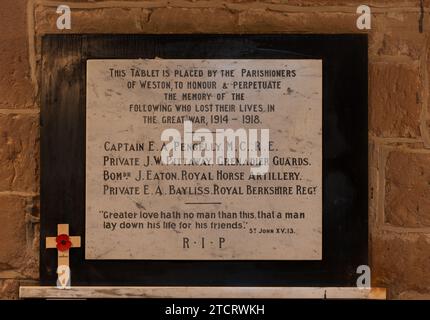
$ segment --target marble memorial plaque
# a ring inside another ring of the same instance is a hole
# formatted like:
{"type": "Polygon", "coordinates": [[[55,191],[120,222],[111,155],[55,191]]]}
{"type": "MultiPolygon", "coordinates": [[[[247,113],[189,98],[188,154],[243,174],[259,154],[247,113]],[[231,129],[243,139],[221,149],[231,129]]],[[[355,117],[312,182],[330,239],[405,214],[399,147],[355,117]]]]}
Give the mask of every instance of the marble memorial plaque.
{"type": "Polygon", "coordinates": [[[86,144],[86,259],[211,260],[321,260],[322,253],[322,60],[240,60],[110,59],[87,61],[86,144]]]}

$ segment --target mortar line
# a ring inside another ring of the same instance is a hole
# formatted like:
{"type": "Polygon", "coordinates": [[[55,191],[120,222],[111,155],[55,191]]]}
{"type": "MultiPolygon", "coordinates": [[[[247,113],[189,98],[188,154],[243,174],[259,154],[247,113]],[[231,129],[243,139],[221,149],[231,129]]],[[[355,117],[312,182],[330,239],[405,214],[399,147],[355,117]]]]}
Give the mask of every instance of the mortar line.
{"type": "Polygon", "coordinates": [[[385,223],[385,174],[386,164],[388,156],[388,153],[386,149],[381,146],[383,145],[377,145],[378,149],[378,177],[379,183],[378,181],[379,186],[378,193],[378,201],[376,210],[377,214],[377,229],[382,228],[385,223]]]}
{"type": "Polygon", "coordinates": [[[389,55],[385,55],[369,54],[369,63],[388,63],[409,64],[414,64],[418,62],[420,61],[412,58],[412,57],[405,55],[395,55],[397,56],[389,55]]]}
{"type": "Polygon", "coordinates": [[[419,154],[430,154],[430,149],[424,148],[412,148],[406,145],[400,145],[384,144],[381,143],[380,146],[388,151],[394,151],[406,153],[419,154]]]}
{"type": "Polygon", "coordinates": [[[26,11],[27,19],[27,30],[29,63],[30,67],[30,75],[32,83],[33,83],[35,92],[34,93],[36,98],[38,95],[38,86],[36,66],[36,59],[35,36],[35,9],[34,0],[28,0],[27,5],[26,11]]]}
{"type": "Polygon", "coordinates": [[[0,191],[0,197],[3,196],[14,196],[31,197],[35,197],[41,195],[38,193],[34,192],[16,191],[0,191]]]}
{"type": "Polygon", "coordinates": [[[369,215],[368,225],[369,227],[369,234],[368,232],[369,240],[373,236],[373,232],[377,229],[378,221],[379,188],[380,190],[379,182],[379,151],[380,147],[378,143],[373,143],[372,151],[369,150],[370,152],[368,156],[369,158],[369,165],[368,178],[369,183],[368,187],[370,188],[368,198],[368,214],[372,211],[371,216],[369,215]],[[370,162],[372,158],[376,163],[376,165],[370,162]]]}
{"type": "Polygon", "coordinates": [[[411,227],[398,227],[385,224],[381,229],[382,231],[386,231],[398,233],[423,233],[427,234],[428,232],[430,235],[430,227],[419,227],[415,228],[411,227]]]}
{"type": "MultiPolygon", "coordinates": [[[[356,14],[357,5],[327,6],[318,5],[316,6],[303,6],[280,4],[274,4],[257,2],[247,3],[246,6],[242,4],[237,4],[226,2],[212,3],[214,2],[188,2],[180,1],[175,4],[167,1],[160,2],[111,1],[107,1],[91,3],[85,2],[79,2],[67,3],[67,1],[56,1],[34,0],[36,5],[57,7],[62,4],[67,4],[70,8],[91,9],[116,8],[144,8],[151,9],[166,8],[209,9],[223,9],[227,8],[236,10],[247,9],[265,9],[273,11],[286,12],[315,12],[316,9],[322,13],[351,13],[356,14]],[[345,12],[339,11],[351,7],[352,11],[346,10],[345,12]]],[[[411,2],[394,6],[381,4],[371,5],[372,13],[384,13],[388,10],[392,12],[420,12],[420,8],[417,8],[415,2],[411,2]]]]}
{"type": "Polygon", "coordinates": [[[0,108],[0,114],[8,115],[9,114],[39,114],[40,112],[40,110],[38,108],[14,109],[13,108],[9,109],[5,108],[0,108]]]}
{"type": "Polygon", "coordinates": [[[371,140],[377,143],[381,143],[381,144],[385,143],[389,144],[390,143],[410,143],[408,144],[417,143],[423,143],[423,140],[419,138],[412,138],[392,137],[381,137],[370,135],[368,136],[369,140],[371,140]]]}

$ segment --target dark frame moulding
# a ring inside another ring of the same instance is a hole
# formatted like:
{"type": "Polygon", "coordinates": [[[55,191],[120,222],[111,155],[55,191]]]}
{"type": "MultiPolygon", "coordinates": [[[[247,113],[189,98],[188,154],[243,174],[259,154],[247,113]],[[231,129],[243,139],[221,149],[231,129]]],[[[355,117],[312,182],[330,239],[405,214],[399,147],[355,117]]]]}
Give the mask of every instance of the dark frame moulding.
{"type": "Polygon", "coordinates": [[[81,236],[85,245],[85,79],[87,59],[185,58],[204,59],[323,59],[323,259],[319,261],[199,261],[85,260],[84,248],[73,250],[70,255],[73,286],[255,286],[278,287],[282,286],[315,287],[356,286],[356,270],[359,265],[368,264],[368,204],[367,83],[368,79],[367,34],[329,35],[159,35],[69,35],[45,35],[42,40],[41,133],[41,223],[40,246],[40,277],[42,285],[55,285],[56,276],[57,252],[45,249],[45,237],[55,235],[58,223],[69,223],[71,234],[81,236]]]}

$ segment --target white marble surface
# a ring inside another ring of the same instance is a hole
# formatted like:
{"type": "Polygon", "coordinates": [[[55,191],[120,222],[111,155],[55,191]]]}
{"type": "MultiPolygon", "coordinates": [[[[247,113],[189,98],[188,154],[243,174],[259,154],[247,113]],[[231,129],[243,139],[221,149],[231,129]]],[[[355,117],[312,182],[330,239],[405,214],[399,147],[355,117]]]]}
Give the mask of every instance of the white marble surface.
{"type": "Polygon", "coordinates": [[[321,260],[322,254],[322,60],[178,60],[160,59],[116,60],[87,60],[86,155],[86,234],[85,251],[87,259],[238,260],[321,260]],[[249,178],[251,165],[159,165],[154,160],[162,148],[161,133],[168,128],[176,130],[185,142],[185,135],[200,130],[269,130],[273,149],[268,156],[269,174],[287,174],[287,178],[257,180],[249,178]],[[278,70],[294,72],[294,76],[245,76],[242,71],[248,69],[265,71],[278,70]],[[278,89],[239,89],[234,83],[279,82],[278,89]],[[171,117],[194,117],[192,129],[185,130],[183,123],[167,123],[162,120],[171,117]],[[216,89],[188,89],[188,82],[215,82],[216,89]],[[139,84],[148,80],[157,83],[170,83],[172,90],[143,87],[139,84]],[[138,111],[130,105],[146,109],[150,106],[171,105],[166,111],[138,111]],[[123,180],[105,180],[104,170],[114,174],[127,174],[123,180]],[[218,171],[228,174],[244,174],[244,179],[217,178],[218,171]],[[117,165],[117,159],[139,159],[139,165],[117,165]],[[154,179],[156,173],[177,174],[176,179],[154,179]],[[189,100],[182,95],[187,94],[206,94],[209,98],[189,100]],[[199,71],[201,76],[175,76],[175,71],[187,72],[199,71]],[[235,70],[235,77],[221,77],[222,70],[235,70]],[[213,117],[228,116],[228,123],[217,123],[213,117]],[[244,116],[258,116],[259,122],[247,123],[244,116]],[[189,179],[190,174],[208,174],[208,179],[199,178],[189,179]],[[157,123],[145,123],[147,116],[157,117],[157,123]],[[125,148],[124,144],[144,146],[138,150],[125,148]],[[142,70],[147,76],[134,76],[132,70],[142,70]],[[176,105],[189,105],[189,111],[177,110],[176,105]],[[176,100],[166,100],[165,94],[177,94],[176,100]],[[243,100],[232,99],[232,94],[244,94],[243,100]],[[183,89],[175,89],[173,82],[183,82],[183,89]],[[231,106],[228,110],[218,110],[218,105],[231,106]],[[112,76],[112,70],[122,71],[120,76],[112,76]],[[209,76],[209,70],[217,70],[216,76],[209,76]],[[205,118],[204,122],[195,122],[196,118],[205,118]],[[219,94],[226,94],[224,99],[216,98],[219,94]],[[269,188],[276,188],[277,193],[270,193],[269,188]],[[179,215],[163,216],[165,212],[179,215]],[[128,88],[133,82],[136,87],[128,88]],[[269,105],[275,106],[271,112],[269,105]],[[185,170],[187,178],[182,178],[185,170]],[[152,142],[155,148],[149,149],[152,142]]]}

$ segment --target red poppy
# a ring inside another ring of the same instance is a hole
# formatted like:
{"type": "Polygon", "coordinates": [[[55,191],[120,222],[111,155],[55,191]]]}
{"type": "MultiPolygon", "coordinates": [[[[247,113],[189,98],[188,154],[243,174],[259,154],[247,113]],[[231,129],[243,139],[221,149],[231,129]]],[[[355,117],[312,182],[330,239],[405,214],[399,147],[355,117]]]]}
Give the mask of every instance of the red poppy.
{"type": "Polygon", "coordinates": [[[68,235],[64,234],[61,234],[56,237],[56,241],[57,245],[56,246],[59,251],[68,251],[72,244],[68,235]]]}

